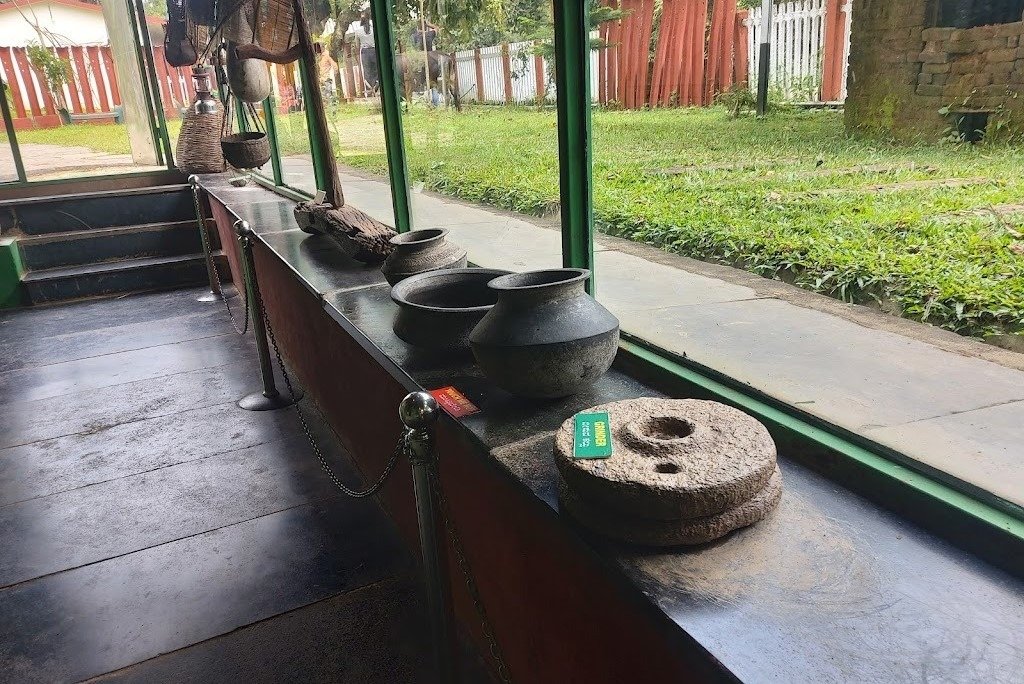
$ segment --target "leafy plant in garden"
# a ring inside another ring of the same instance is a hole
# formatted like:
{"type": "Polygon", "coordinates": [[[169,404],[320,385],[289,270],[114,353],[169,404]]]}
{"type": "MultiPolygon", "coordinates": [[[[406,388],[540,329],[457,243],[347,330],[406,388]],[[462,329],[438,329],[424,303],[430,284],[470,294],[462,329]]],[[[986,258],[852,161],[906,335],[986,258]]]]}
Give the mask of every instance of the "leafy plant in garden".
{"type": "Polygon", "coordinates": [[[734,119],[746,111],[753,111],[756,105],[756,98],[746,83],[738,83],[731,86],[728,90],[721,93],[717,97],[717,103],[725,108],[734,119]]]}
{"type": "Polygon", "coordinates": [[[27,45],[27,52],[30,63],[43,80],[57,107],[63,109],[67,109],[63,94],[63,86],[69,81],[71,73],[70,64],[39,43],[27,45]]]}

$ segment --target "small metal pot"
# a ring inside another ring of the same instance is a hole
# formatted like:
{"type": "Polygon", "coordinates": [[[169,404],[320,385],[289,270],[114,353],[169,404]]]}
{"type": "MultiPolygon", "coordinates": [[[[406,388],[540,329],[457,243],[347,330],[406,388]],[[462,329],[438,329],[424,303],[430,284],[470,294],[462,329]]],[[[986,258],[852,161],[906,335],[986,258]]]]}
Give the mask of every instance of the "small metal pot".
{"type": "Polygon", "coordinates": [[[452,269],[465,268],[467,264],[467,254],[466,250],[446,240],[448,230],[437,228],[416,230],[394,236],[390,241],[395,249],[380,268],[389,284],[394,285],[405,278],[417,274],[440,269],[452,269]]]}
{"type": "Polygon", "coordinates": [[[476,268],[460,268],[431,271],[406,278],[392,288],[391,298],[400,307],[392,328],[399,338],[411,345],[432,350],[454,352],[469,352],[469,334],[497,301],[497,292],[487,287],[488,282],[509,272],[504,270],[476,268]]]}

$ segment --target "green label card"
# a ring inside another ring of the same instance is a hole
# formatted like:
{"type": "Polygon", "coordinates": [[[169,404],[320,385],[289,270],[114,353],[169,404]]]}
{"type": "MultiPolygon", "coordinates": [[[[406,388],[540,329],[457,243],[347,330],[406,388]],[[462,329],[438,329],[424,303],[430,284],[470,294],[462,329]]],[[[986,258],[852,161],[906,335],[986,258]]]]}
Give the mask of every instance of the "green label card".
{"type": "Polygon", "coordinates": [[[600,412],[596,413],[580,413],[575,416],[574,445],[574,457],[584,459],[598,459],[607,458],[612,455],[612,446],[609,416],[607,412],[600,412]]]}

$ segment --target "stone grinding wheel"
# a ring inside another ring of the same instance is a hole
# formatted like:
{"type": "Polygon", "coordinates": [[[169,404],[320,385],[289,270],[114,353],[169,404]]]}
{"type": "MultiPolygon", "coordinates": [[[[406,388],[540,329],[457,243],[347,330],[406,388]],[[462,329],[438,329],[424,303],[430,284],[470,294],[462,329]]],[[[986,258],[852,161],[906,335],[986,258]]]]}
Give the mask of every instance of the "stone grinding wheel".
{"type": "Polygon", "coordinates": [[[620,514],[584,500],[566,486],[561,477],[558,484],[560,505],[566,510],[582,525],[602,535],[628,543],[659,547],[703,544],[716,540],[737,529],[748,526],[764,518],[779,502],[782,492],[781,472],[776,468],[766,485],[749,500],[731,509],[702,518],[671,520],[655,520],[634,518],[620,514]]]}
{"type": "Polygon", "coordinates": [[[614,453],[607,459],[573,459],[574,418],[565,421],[556,434],[554,448],[555,463],[565,484],[580,498],[596,507],[637,519],[672,521],[713,516],[748,502],[765,488],[776,469],[776,447],[766,428],[755,419],[734,408],[711,401],[640,398],[594,406],[588,412],[608,412],[614,453]]]}

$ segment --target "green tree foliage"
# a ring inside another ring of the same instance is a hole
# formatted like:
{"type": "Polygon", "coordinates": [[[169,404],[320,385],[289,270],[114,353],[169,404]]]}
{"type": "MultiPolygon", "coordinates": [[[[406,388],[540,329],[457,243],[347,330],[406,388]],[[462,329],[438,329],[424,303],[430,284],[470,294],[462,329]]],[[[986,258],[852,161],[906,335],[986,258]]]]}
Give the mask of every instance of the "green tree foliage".
{"type": "Polygon", "coordinates": [[[143,0],[143,6],[145,14],[148,16],[167,18],[168,14],[167,13],[166,0],[143,0]]]}
{"type": "Polygon", "coordinates": [[[71,73],[70,64],[66,61],[59,58],[55,53],[37,43],[27,46],[27,53],[31,64],[38,74],[42,76],[51,95],[59,107],[64,107],[63,91],[61,87],[68,82],[71,73]]]}

